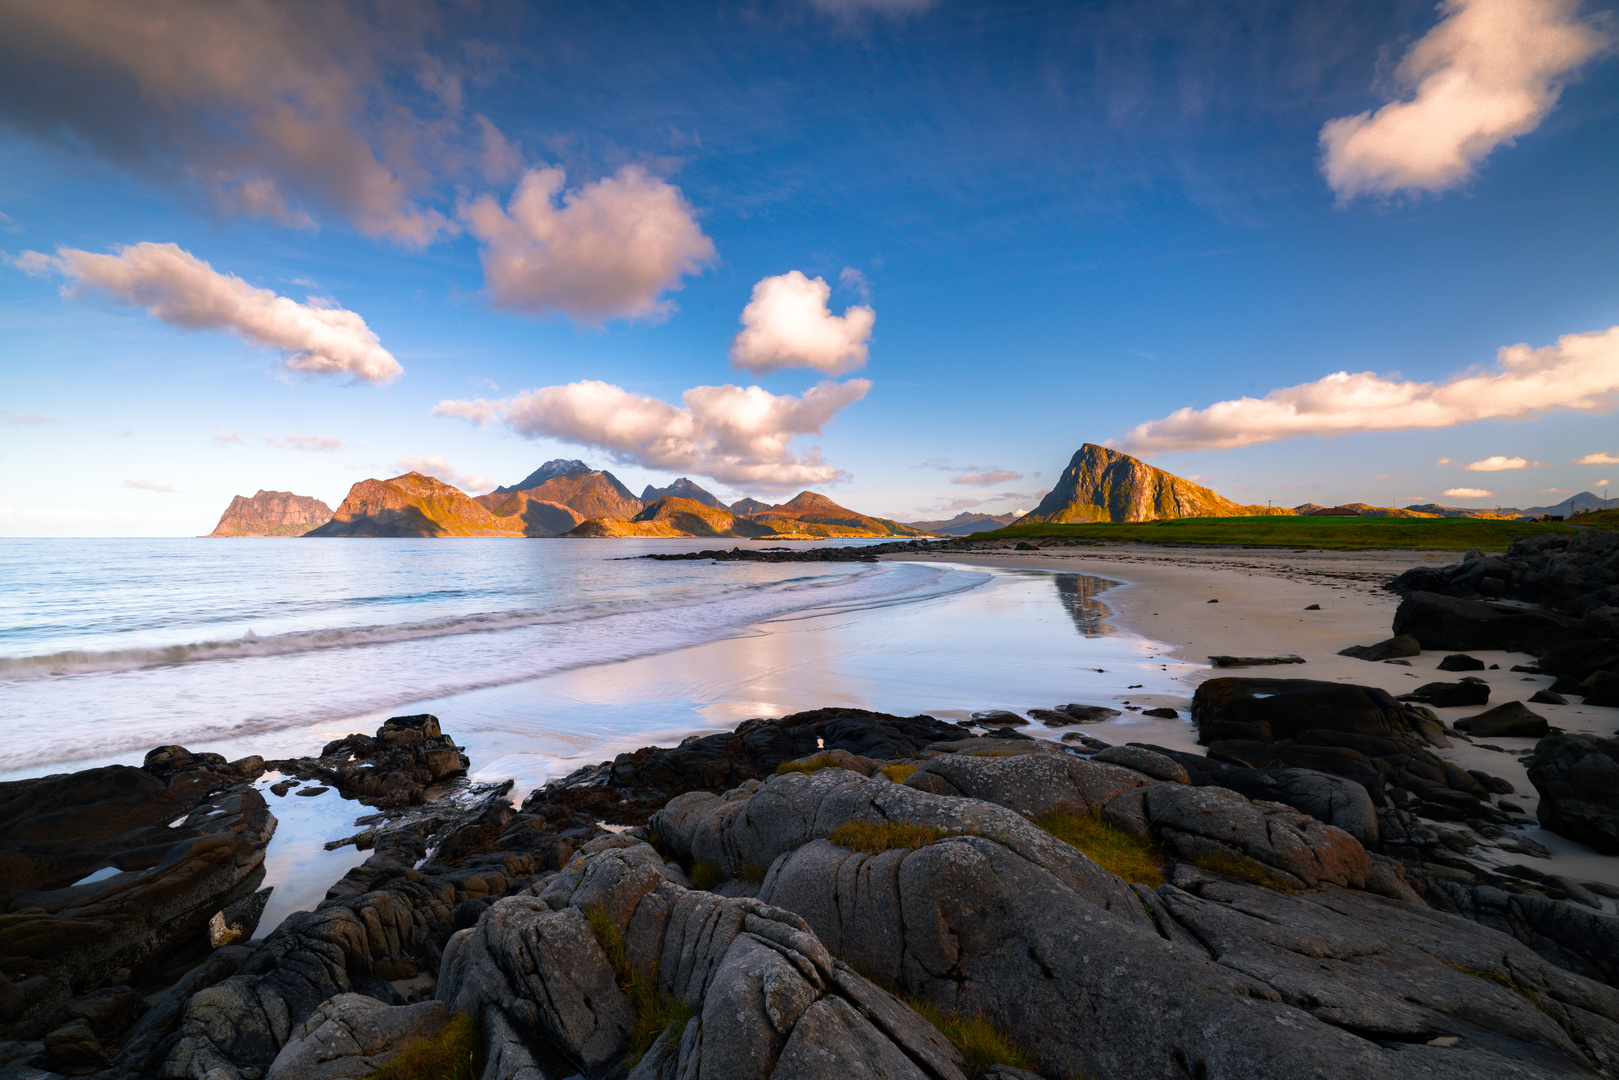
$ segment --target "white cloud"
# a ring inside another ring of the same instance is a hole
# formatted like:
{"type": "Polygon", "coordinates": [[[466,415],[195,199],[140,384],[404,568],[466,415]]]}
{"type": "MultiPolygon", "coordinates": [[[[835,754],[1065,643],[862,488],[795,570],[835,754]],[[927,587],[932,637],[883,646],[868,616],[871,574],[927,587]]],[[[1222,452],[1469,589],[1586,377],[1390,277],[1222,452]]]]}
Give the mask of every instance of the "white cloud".
{"type": "Polygon", "coordinates": [[[797,270],[763,279],[754,286],[751,299],[739,318],[745,328],[733,339],[730,354],[734,367],[764,374],[788,367],[808,367],[833,375],[852,371],[864,365],[868,354],[866,343],[874,326],[875,312],[867,305],[850,305],[842,316],[833,316],[828,307],[831,289],[822,277],[810,279],[797,270]]]}
{"type": "Polygon", "coordinates": [[[1022,478],[1022,474],[1009,470],[990,467],[987,471],[966,473],[952,477],[950,483],[958,485],[964,485],[988,487],[1022,478]]]}
{"type": "Polygon", "coordinates": [[[535,313],[557,310],[579,320],[595,324],[614,317],[662,317],[673,307],[661,294],[681,287],[680,278],[699,271],[716,257],[713,242],[704,235],[680,190],[633,164],[612,175],[563,193],[565,174],[559,167],[526,171],[505,210],[488,193],[461,205],[458,213],[470,232],[486,244],[480,258],[494,303],[502,308],[535,313]]]}
{"type": "Polygon", "coordinates": [[[1442,496],[1466,499],[1478,499],[1493,496],[1495,492],[1476,488],[1452,488],[1442,492],[1442,496]]]}
{"type": "Polygon", "coordinates": [[[49,3],[7,2],[0,42],[0,70],[7,77],[0,98],[0,122],[42,139],[83,145],[118,163],[204,192],[218,210],[304,228],[314,223],[304,204],[327,208],[349,219],[363,233],[419,246],[454,228],[440,212],[418,206],[414,196],[434,179],[423,161],[451,165],[458,152],[445,145],[455,121],[421,118],[395,97],[385,64],[419,57],[435,19],[394,6],[369,7],[330,0],[310,0],[293,8],[260,0],[167,0],[159,4],[132,4],[109,0],[53,0],[49,3]],[[370,10],[384,14],[386,25],[371,25],[370,10]]]}
{"type": "Polygon", "coordinates": [[[440,480],[461,490],[475,495],[486,493],[497,486],[494,480],[484,475],[458,472],[442,455],[426,455],[399,459],[395,465],[404,472],[417,472],[440,480]]]}
{"type": "MultiPolygon", "coordinates": [[[[1508,457],[1500,455],[1496,455],[1470,463],[1465,466],[1466,471],[1490,472],[1528,469],[1532,464],[1526,459],[1521,457],[1508,457]]],[[[1542,463],[1534,462],[1537,466],[1542,463]]]]}
{"type": "Polygon", "coordinates": [[[1499,146],[1535,129],[1557,102],[1563,84],[1578,67],[1607,48],[1610,39],[1593,24],[1576,18],[1579,0],[1445,0],[1439,6],[1441,21],[1409,49],[1394,75],[1401,97],[1376,110],[1330,121],[1320,130],[1324,176],[1342,201],[1361,195],[1389,195],[1403,190],[1440,191],[1466,181],[1482,159],[1499,146]]]}
{"type": "Polygon", "coordinates": [[[214,442],[218,445],[242,445],[246,442],[239,433],[233,431],[224,433],[217,433],[212,436],[214,442]]]}
{"type": "Polygon", "coordinates": [[[1445,466],[1454,464],[1454,460],[1447,457],[1443,457],[1437,460],[1436,464],[1440,466],[1445,466]]]}
{"type": "Polygon", "coordinates": [[[433,410],[436,415],[459,417],[483,425],[502,422],[527,437],[546,437],[601,449],[621,463],[709,477],[727,484],[777,488],[838,482],[845,475],[822,459],[816,448],[795,453],[790,446],[796,436],[817,434],[842,409],[864,397],[872,383],[855,378],[842,383],[822,382],[799,397],[774,395],[757,386],[700,386],[686,390],[682,408],[596,380],[525,391],[504,400],[443,401],[433,410]]]}
{"type": "Polygon", "coordinates": [[[332,452],[341,448],[342,442],[339,438],[318,436],[303,434],[293,434],[280,439],[265,437],[265,443],[273,448],[309,452],[332,452]]]}
{"type": "Polygon", "coordinates": [[[324,305],[313,299],[304,304],[251,285],[234,275],[223,274],[174,244],[142,243],[120,249],[116,256],[60,247],[55,258],[28,251],[22,257],[73,279],[81,288],[94,287],[125,303],[146,308],[149,314],[167,323],[189,329],[227,330],[256,345],[285,352],[285,366],[292,371],[314,375],[341,374],[378,384],[389,382],[404,370],[358,313],[324,305]]]}
{"type": "Polygon", "coordinates": [[[54,418],[37,414],[22,414],[0,409],[0,424],[7,426],[36,426],[56,423],[54,418]]]}
{"type": "Polygon", "coordinates": [[[1247,397],[1220,402],[1200,411],[1185,407],[1164,418],[1139,425],[1111,444],[1134,454],[1235,448],[1304,435],[1328,436],[1350,432],[1443,428],[1486,419],[1525,419],[1558,409],[1600,413],[1619,405],[1619,325],[1604,331],[1565,335],[1554,345],[1535,350],[1523,343],[1500,349],[1494,370],[1462,372],[1441,383],[1390,380],[1369,372],[1338,372],[1312,383],[1274,390],[1261,399],[1247,397]]]}
{"type": "Polygon", "coordinates": [[[1573,463],[1581,465],[1619,465],[1619,458],[1606,452],[1597,452],[1575,459],[1573,463]]]}
{"type": "Polygon", "coordinates": [[[122,483],[123,487],[140,490],[144,490],[161,493],[172,493],[176,490],[172,486],[164,485],[142,479],[125,479],[122,483]]]}
{"type": "Polygon", "coordinates": [[[1610,485],[1610,481],[1606,479],[1595,481],[1594,486],[1601,487],[1606,487],[1610,485]]]}

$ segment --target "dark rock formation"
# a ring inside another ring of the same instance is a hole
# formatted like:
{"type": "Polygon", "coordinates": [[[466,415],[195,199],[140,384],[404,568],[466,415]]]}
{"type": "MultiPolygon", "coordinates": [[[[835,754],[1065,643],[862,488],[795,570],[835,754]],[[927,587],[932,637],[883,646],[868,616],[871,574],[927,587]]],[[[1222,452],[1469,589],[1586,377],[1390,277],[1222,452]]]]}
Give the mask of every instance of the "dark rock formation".
{"type": "Polygon", "coordinates": [[[268,762],[267,767],[302,780],[317,780],[338,789],[344,796],[378,808],[419,805],[425,801],[425,789],[433,783],[464,774],[469,762],[452,740],[441,732],[436,716],[422,714],[390,718],[378,729],[375,738],[355,733],[327,744],[318,758],[287,759],[268,762]]]}
{"type": "Polygon", "coordinates": [[[0,1022],[9,1023],[11,1039],[38,1039],[77,1018],[87,1029],[64,1033],[44,1050],[62,1068],[95,1064],[92,1042],[116,1040],[140,1013],[139,996],[128,988],[96,989],[140,976],[147,963],[158,964],[165,952],[206,951],[209,917],[258,886],[265,847],[276,825],[261,796],[245,783],[263,770],[257,757],[232,764],[215,754],[191,754],[180,747],[162,747],[148,755],[144,767],[113,766],[0,784],[0,968],[17,993],[0,995],[0,1022]]]}
{"type": "Polygon", "coordinates": [[[962,728],[925,715],[908,718],[856,709],[828,708],[771,719],[749,719],[732,732],[690,738],[674,749],[650,747],[619,755],[613,761],[583,768],[531,794],[523,805],[525,811],[550,802],[594,813],[603,820],[620,824],[639,824],[677,794],[692,791],[719,792],[773,774],[780,764],[820,752],[840,750],[872,759],[909,759],[931,744],[962,739],[962,728]]]}
{"type": "Polygon", "coordinates": [[[1422,648],[1421,643],[1413,636],[1407,634],[1393,637],[1372,645],[1364,646],[1352,646],[1339,651],[1340,655],[1376,662],[1419,655],[1422,648]]]}
{"type": "Polygon", "coordinates": [[[1437,682],[1425,684],[1410,693],[1400,695],[1399,700],[1422,703],[1441,708],[1475,706],[1485,704],[1489,700],[1490,688],[1485,681],[1476,677],[1467,677],[1458,682],[1437,682]]]}
{"type": "MultiPolygon", "coordinates": [[[[1544,611],[1497,607],[1483,601],[1423,591],[1408,594],[1397,609],[1393,624],[1395,635],[1414,637],[1425,650],[1497,650],[1520,651],[1536,636],[1569,628],[1573,622],[1544,611]]],[[[1396,579],[1396,583],[1411,575],[1396,579]]]]}
{"type": "Polygon", "coordinates": [[[1428,710],[1403,704],[1378,688],[1304,680],[1222,678],[1205,681],[1195,693],[1191,715],[1212,760],[1250,770],[1272,766],[1310,769],[1352,779],[1364,787],[1378,811],[1384,843],[1405,854],[1419,855],[1423,843],[1406,839],[1425,832],[1413,815],[1444,821],[1466,821],[1477,826],[1505,825],[1509,817],[1489,803],[1490,791],[1468,772],[1438,757],[1431,749],[1449,746],[1443,728],[1428,710]]]}
{"type": "Polygon", "coordinates": [[[1438,670],[1447,671],[1468,671],[1485,670],[1486,666],[1483,661],[1463,653],[1458,653],[1445,656],[1437,666],[1438,670]]]}
{"type": "Polygon", "coordinates": [[[1529,779],[1541,797],[1537,814],[1542,825],[1554,832],[1587,845],[1606,855],[1619,854],[1619,739],[1603,739],[1588,735],[1554,734],[1542,739],[1526,762],[1529,779]]]}
{"type": "Polygon", "coordinates": [[[1268,507],[1238,505],[1203,487],[1114,450],[1087,443],[1078,450],[1052,489],[1022,521],[1029,523],[1116,522],[1148,521],[1162,518],[1240,516],[1272,513],[1268,507]]]}
{"type": "Polygon", "coordinates": [[[1454,725],[1456,729],[1476,738],[1501,737],[1528,737],[1539,738],[1549,734],[1549,725],[1545,718],[1534,713],[1521,702],[1514,701],[1501,704],[1478,715],[1457,720],[1454,725]]]}

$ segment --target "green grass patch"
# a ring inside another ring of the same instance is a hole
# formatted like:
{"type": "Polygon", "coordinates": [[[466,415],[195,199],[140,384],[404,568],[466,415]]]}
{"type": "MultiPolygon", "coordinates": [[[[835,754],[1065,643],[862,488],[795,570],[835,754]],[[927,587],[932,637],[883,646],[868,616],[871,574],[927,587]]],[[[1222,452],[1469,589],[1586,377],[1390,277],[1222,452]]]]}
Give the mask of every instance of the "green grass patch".
{"type": "Polygon", "coordinates": [[[902,783],[916,771],[916,766],[905,764],[893,764],[882,767],[881,772],[896,783],[902,783]]]}
{"type": "Polygon", "coordinates": [[[389,1061],[369,1076],[366,1080],[475,1080],[483,1073],[480,1026],[476,1017],[463,1013],[457,1015],[436,1035],[422,1038],[407,1044],[389,1061]]]}
{"type": "Polygon", "coordinates": [[[1469,518],[1394,518],[1263,516],[1255,517],[1183,518],[1137,523],[1017,524],[975,535],[974,539],[1032,539],[1085,542],[1113,541],[1147,543],[1358,550],[1369,549],[1466,550],[1475,546],[1484,550],[1503,550],[1515,539],[1551,532],[1571,535],[1575,531],[1564,524],[1469,518]]]}
{"type": "Polygon", "coordinates": [[[864,822],[850,822],[833,829],[826,837],[831,842],[857,852],[875,853],[896,849],[919,849],[952,836],[971,834],[899,822],[884,821],[876,823],[864,822]]]}
{"type": "Polygon", "coordinates": [[[1074,847],[1109,872],[1128,882],[1144,884],[1154,888],[1163,884],[1160,853],[1156,845],[1146,838],[1136,836],[1107,822],[1095,812],[1058,809],[1033,819],[1033,824],[1060,840],[1074,847]]]}
{"type": "Polygon", "coordinates": [[[627,998],[636,1019],[625,1063],[632,1069],[665,1029],[674,1026],[673,1037],[678,1039],[692,1015],[690,1008],[680,1001],[656,990],[656,972],[649,981],[635,970],[630,963],[622,933],[601,904],[591,904],[582,909],[596,938],[606,954],[618,985],[627,998]]]}
{"type": "Polygon", "coordinates": [[[931,1003],[917,998],[907,998],[906,1003],[945,1036],[966,1058],[970,1077],[979,1077],[995,1065],[1004,1064],[1033,1072],[1037,1067],[1030,1055],[1017,1045],[994,1023],[980,1014],[965,1017],[939,1009],[931,1003]]]}
{"type": "Polygon", "coordinates": [[[1273,876],[1261,863],[1247,856],[1221,853],[1198,856],[1192,863],[1199,868],[1258,885],[1280,892],[1296,895],[1299,890],[1273,876]]]}
{"type": "Polygon", "coordinates": [[[823,754],[807,760],[782,762],[776,769],[777,775],[785,775],[791,773],[813,773],[823,769],[839,767],[838,762],[829,754],[823,754]]]}
{"type": "Polygon", "coordinates": [[[693,862],[687,875],[694,888],[707,891],[711,890],[721,884],[725,880],[722,870],[715,864],[705,860],[698,860],[693,862]]]}

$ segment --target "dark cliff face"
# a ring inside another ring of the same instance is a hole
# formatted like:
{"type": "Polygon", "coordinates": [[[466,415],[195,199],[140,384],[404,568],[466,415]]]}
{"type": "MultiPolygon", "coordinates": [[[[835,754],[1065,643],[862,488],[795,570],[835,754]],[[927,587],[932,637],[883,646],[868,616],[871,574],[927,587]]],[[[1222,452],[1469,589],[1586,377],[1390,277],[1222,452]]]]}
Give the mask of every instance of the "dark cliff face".
{"type": "Polygon", "coordinates": [[[1151,466],[1128,455],[1087,442],[1076,453],[1056,485],[1035,510],[1021,520],[1028,522],[1060,523],[1148,521],[1161,518],[1235,516],[1266,512],[1262,509],[1238,505],[1201,486],[1151,466]]]}
{"type": "Polygon", "coordinates": [[[299,536],[330,521],[334,513],[329,506],[317,498],[297,495],[290,492],[260,490],[253,497],[235,496],[210,537],[252,537],[299,536]]]}

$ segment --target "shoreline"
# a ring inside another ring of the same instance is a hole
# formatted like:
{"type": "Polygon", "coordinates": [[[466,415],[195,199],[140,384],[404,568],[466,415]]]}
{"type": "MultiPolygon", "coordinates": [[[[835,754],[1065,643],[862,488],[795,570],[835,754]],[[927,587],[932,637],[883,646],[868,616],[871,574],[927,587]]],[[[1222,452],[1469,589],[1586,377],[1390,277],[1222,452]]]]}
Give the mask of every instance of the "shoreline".
{"type": "MultiPolygon", "coordinates": [[[[1410,667],[1338,656],[1338,649],[1386,640],[1400,596],[1381,587],[1383,582],[1412,567],[1457,562],[1456,554],[1397,551],[1353,552],[1262,552],[1251,549],[1169,549],[1146,545],[1120,545],[1115,549],[1086,549],[1084,554],[998,550],[977,555],[947,554],[921,561],[947,561],[963,565],[1090,574],[1123,582],[1101,596],[1122,628],[1171,646],[1182,664],[1194,665],[1172,678],[1185,689],[1184,696],[1140,695],[1133,703],[1186,710],[1196,686],[1215,676],[1297,678],[1371,685],[1397,696],[1430,681],[1451,681],[1459,676],[1435,669],[1444,653],[1431,651],[1409,658],[1410,667]],[[1219,669],[1208,666],[1210,654],[1298,655],[1305,664],[1219,669]],[[1303,610],[1319,602],[1321,611],[1303,610]]],[[[1483,842],[1468,856],[1498,866],[1518,865],[1619,887],[1619,856],[1607,856],[1536,825],[1518,831],[1552,853],[1550,860],[1483,842]]],[[[1534,817],[1540,799],[1521,762],[1539,739],[1498,737],[1475,740],[1452,734],[1452,747],[1434,751],[1443,759],[1508,780],[1515,789],[1510,798],[1534,817]]],[[[1487,669],[1465,673],[1490,684],[1489,705],[1433,709],[1446,725],[1507,701],[1524,701],[1555,679],[1510,671],[1533,660],[1527,654],[1494,650],[1469,650],[1487,669]]],[[[1530,708],[1564,731],[1612,737],[1619,710],[1595,706],[1535,704],[1530,708]]],[[[1188,722],[1185,745],[1163,745],[1207,755],[1188,722]]],[[[1111,742],[1109,729],[1117,720],[1083,727],[1087,732],[1111,742]]],[[[1619,913],[1619,904],[1608,898],[1603,910],[1619,913]]]]}

